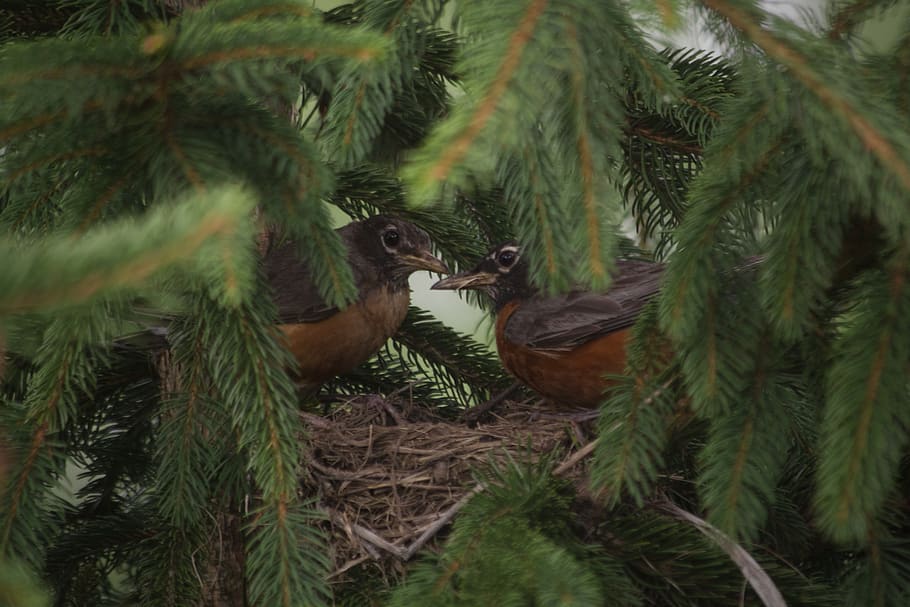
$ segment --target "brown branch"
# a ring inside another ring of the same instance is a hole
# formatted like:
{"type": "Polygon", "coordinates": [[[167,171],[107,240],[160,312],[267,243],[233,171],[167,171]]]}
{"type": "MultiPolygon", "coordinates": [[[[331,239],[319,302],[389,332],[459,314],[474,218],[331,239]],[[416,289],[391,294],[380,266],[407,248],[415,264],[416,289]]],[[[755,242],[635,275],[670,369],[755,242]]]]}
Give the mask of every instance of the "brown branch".
{"type": "Polygon", "coordinates": [[[188,159],[182,148],[177,141],[170,124],[170,111],[168,110],[166,120],[165,131],[165,141],[177,162],[187,179],[197,192],[202,193],[205,189],[204,181],[188,159]]]}
{"type": "Polygon", "coordinates": [[[522,385],[519,381],[515,381],[508,387],[481,404],[465,411],[461,418],[469,425],[473,427],[479,420],[491,410],[506,399],[519,390],[522,385]]]}
{"type": "Polygon", "coordinates": [[[0,130],[0,140],[6,140],[33,129],[50,123],[62,117],[66,116],[68,112],[65,110],[62,111],[46,112],[33,116],[27,120],[14,123],[5,129],[0,130]]]}
{"type": "Polygon", "coordinates": [[[700,155],[703,153],[703,148],[699,145],[688,144],[675,138],[660,134],[657,132],[642,126],[631,126],[626,129],[627,135],[640,137],[661,145],[667,147],[689,154],[700,155]]]}
{"type": "Polygon", "coordinates": [[[823,79],[812,69],[810,60],[783,40],[754,21],[749,14],[722,0],[702,0],[703,4],[723,16],[735,27],[773,58],[790,69],[794,76],[825,105],[846,120],[859,140],[877,157],[881,164],[892,172],[906,190],[910,190],[910,167],[883,133],[879,132],[850,102],[833,89],[827,86],[823,79]]]}
{"type": "Polygon", "coordinates": [[[691,107],[693,107],[704,113],[715,120],[720,120],[720,113],[704,105],[696,99],[686,96],[681,96],[679,99],[691,107]]]}

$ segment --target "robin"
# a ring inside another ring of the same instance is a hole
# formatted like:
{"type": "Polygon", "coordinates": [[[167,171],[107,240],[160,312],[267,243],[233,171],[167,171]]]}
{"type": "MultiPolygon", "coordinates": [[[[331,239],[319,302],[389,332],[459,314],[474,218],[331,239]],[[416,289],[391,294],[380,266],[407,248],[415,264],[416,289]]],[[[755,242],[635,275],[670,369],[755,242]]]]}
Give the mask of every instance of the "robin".
{"type": "Polygon", "coordinates": [[[663,264],[618,259],[611,288],[603,293],[573,291],[563,295],[544,296],[529,282],[529,264],[520,246],[514,243],[507,243],[497,247],[472,270],[452,275],[434,284],[431,289],[475,289],[483,291],[493,299],[496,315],[495,336],[500,359],[508,371],[536,391],[555,402],[584,407],[596,407],[602,402],[604,389],[610,384],[604,376],[622,374],[626,365],[626,348],[632,326],[645,304],[658,293],[663,264]]]}
{"type": "Polygon", "coordinates": [[[299,259],[294,243],[286,243],[268,252],[263,259],[263,267],[278,310],[279,327],[299,367],[299,378],[305,384],[318,385],[339,374],[349,371],[375,354],[388,339],[395,334],[406,316],[410,304],[408,277],[418,269],[447,274],[446,265],[431,253],[431,241],[424,231],[407,221],[383,215],[378,215],[350,223],[337,231],[348,252],[347,259],[352,269],[358,292],[357,301],[342,309],[329,305],[320,297],[309,267],[299,259]]]}

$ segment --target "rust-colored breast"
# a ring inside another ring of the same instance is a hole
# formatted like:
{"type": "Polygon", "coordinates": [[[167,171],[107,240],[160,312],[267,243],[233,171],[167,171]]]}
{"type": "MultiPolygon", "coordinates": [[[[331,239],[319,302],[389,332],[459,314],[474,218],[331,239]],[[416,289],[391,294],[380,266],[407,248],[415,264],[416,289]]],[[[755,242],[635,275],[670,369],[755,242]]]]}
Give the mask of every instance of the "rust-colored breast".
{"type": "Polygon", "coordinates": [[[301,379],[314,384],[321,383],[339,374],[349,371],[375,354],[398,329],[406,316],[409,304],[409,294],[407,290],[392,291],[386,288],[379,288],[372,291],[362,300],[319,322],[278,325],[287,340],[286,345],[298,361],[301,379]]]}
{"type": "Polygon", "coordinates": [[[508,341],[505,337],[505,326],[518,304],[514,302],[505,306],[497,315],[496,332],[498,353],[505,368],[519,379],[544,396],[560,404],[595,407],[601,403],[604,389],[610,384],[603,376],[623,374],[626,363],[626,345],[630,337],[628,329],[614,332],[594,339],[569,351],[545,350],[536,350],[508,341]]]}

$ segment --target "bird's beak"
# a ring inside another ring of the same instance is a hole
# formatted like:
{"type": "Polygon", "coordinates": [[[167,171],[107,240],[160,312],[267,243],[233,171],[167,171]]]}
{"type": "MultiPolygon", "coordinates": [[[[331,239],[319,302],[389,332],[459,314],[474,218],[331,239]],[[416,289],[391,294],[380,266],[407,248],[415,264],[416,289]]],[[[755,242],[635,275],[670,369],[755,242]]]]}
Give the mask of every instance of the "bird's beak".
{"type": "Polygon", "coordinates": [[[476,289],[495,284],[498,275],[489,272],[479,271],[468,271],[452,275],[437,282],[430,287],[434,290],[449,290],[476,289]]]}
{"type": "Polygon", "coordinates": [[[421,251],[412,255],[411,254],[401,255],[402,260],[411,267],[418,270],[425,270],[442,274],[449,273],[448,267],[439,259],[428,252],[421,251]]]}

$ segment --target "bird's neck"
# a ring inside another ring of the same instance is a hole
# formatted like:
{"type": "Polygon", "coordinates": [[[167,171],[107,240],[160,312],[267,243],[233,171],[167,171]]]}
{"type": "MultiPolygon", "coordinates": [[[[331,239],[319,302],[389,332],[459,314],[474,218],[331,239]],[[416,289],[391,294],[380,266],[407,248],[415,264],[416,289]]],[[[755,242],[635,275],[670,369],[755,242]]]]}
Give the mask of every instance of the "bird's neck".
{"type": "Polygon", "coordinates": [[[494,311],[498,313],[509,304],[512,302],[529,298],[538,294],[538,289],[526,283],[510,284],[501,286],[491,293],[494,304],[494,311]]]}
{"type": "Polygon", "coordinates": [[[382,269],[381,270],[360,268],[355,266],[354,270],[356,283],[360,286],[361,295],[370,292],[380,287],[384,287],[393,293],[403,291],[409,289],[409,273],[395,272],[394,270],[382,269]]]}

